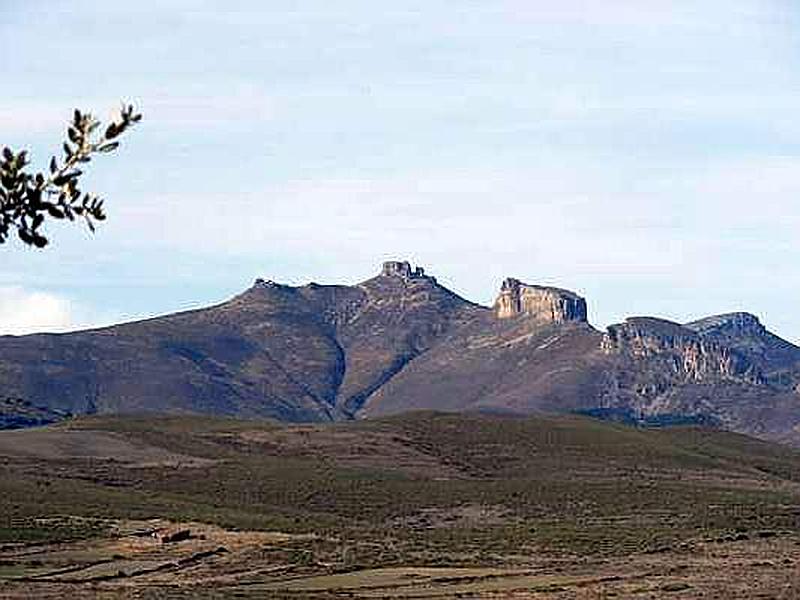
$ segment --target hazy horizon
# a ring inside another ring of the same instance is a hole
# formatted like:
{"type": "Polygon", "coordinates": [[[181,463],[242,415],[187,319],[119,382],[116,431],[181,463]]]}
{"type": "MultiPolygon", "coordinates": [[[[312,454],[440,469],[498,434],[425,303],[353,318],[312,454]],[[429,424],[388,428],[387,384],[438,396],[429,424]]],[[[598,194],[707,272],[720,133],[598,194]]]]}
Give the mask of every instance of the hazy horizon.
{"type": "Polygon", "coordinates": [[[58,147],[67,118],[75,106],[105,117],[125,98],[140,107],[145,121],[125,139],[120,153],[93,162],[85,186],[107,198],[109,218],[94,237],[74,227],[51,227],[53,246],[42,252],[6,243],[0,268],[0,334],[68,330],[205,306],[226,299],[262,277],[288,283],[351,283],[372,277],[384,259],[405,259],[425,267],[439,281],[470,300],[490,305],[503,277],[572,289],[587,298],[591,322],[599,327],[644,313],[683,322],[722,312],[751,311],[780,336],[800,341],[800,317],[792,307],[800,285],[798,226],[800,222],[800,122],[796,116],[800,90],[798,9],[788,2],[756,1],[558,3],[503,1],[487,3],[404,2],[387,9],[368,3],[230,2],[223,11],[210,3],[167,0],[145,8],[85,0],[67,3],[9,0],[0,13],[0,49],[7,62],[0,108],[0,144],[29,149],[40,167],[58,147]]]}

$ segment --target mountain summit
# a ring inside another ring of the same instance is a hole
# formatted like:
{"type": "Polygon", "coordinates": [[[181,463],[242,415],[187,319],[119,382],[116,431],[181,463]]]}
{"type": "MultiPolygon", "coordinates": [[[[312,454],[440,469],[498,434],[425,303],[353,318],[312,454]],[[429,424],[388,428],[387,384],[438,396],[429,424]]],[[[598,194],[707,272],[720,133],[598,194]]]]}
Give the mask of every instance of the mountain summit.
{"type": "Polygon", "coordinates": [[[722,314],[683,325],[651,317],[633,317],[600,333],[589,324],[586,299],[568,290],[524,283],[515,277],[503,280],[493,307],[478,306],[447,289],[421,268],[404,261],[384,262],[376,276],[355,285],[286,285],[263,279],[230,300],[208,308],[83,332],[0,337],[0,375],[4,395],[44,409],[76,413],[201,413],[300,421],[330,421],[384,415],[416,409],[479,410],[514,413],[579,412],[629,421],[713,423],[742,432],[795,443],[800,441],[796,428],[800,423],[800,349],[766,330],[756,317],[747,313],[722,314]]]}

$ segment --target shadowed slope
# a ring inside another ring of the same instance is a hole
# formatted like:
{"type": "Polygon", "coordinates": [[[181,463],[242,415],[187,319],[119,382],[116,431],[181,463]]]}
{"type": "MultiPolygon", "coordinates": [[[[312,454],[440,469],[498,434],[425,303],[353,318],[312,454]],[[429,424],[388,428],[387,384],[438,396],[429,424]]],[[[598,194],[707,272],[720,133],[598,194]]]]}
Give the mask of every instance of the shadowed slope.
{"type": "Polygon", "coordinates": [[[189,412],[252,417],[267,416],[289,421],[314,421],[347,418],[374,391],[432,343],[462,313],[480,309],[438,285],[434,279],[411,271],[407,272],[388,271],[358,286],[323,286],[315,284],[295,287],[259,280],[246,292],[218,306],[95,330],[58,335],[0,336],[0,378],[6,395],[24,398],[33,404],[79,413],[189,412]]]}

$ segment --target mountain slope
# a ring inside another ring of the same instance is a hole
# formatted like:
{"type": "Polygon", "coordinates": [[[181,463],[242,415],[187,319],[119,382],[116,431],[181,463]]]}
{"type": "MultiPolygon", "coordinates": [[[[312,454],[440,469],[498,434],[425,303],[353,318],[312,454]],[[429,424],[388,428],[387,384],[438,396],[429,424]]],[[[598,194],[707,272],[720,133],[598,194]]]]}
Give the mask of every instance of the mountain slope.
{"type": "Polygon", "coordinates": [[[356,286],[287,286],[260,280],[239,296],[217,306],[96,330],[66,334],[0,337],[0,376],[6,396],[20,397],[41,406],[67,410],[75,414],[152,411],[271,417],[295,422],[339,419],[358,409],[364,398],[425,349],[463,313],[478,309],[420,272],[411,272],[408,263],[388,263],[381,275],[356,286]]]}
{"type": "MultiPolygon", "coordinates": [[[[718,335],[716,327],[729,321],[728,314],[685,325],[659,319],[638,317],[610,327],[601,343],[611,362],[606,372],[610,385],[606,397],[608,406],[633,412],[638,415],[683,416],[717,424],[733,430],[779,439],[799,439],[794,427],[800,420],[800,399],[790,384],[782,384],[773,375],[775,369],[783,369],[788,355],[794,347],[760,327],[757,336],[752,328],[747,335],[730,331],[725,335],[718,335]],[[774,362],[764,353],[753,348],[780,347],[779,360],[774,362]]],[[[757,319],[748,314],[749,323],[758,323],[757,319]]]]}
{"type": "Polygon", "coordinates": [[[270,417],[286,421],[327,421],[394,414],[415,409],[533,413],[581,412],[606,418],[643,423],[699,422],[800,444],[800,394],[800,349],[766,330],[754,316],[744,313],[715,316],[684,325],[652,317],[633,317],[600,333],[589,324],[586,300],[571,291],[506,279],[492,308],[480,306],[463,299],[408,262],[386,262],[378,275],[354,286],[308,284],[297,288],[259,279],[243,293],[217,306],[96,330],[66,334],[0,337],[0,379],[5,397],[20,398],[34,406],[76,414],[149,412],[198,413],[247,417],[270,417]]]}
{"type": "Polygon", "coordinates": [[[551,412],[578,412],[631,423],[663,424],[692,422],[708,424],[792,443],[800,443],[800,398],[794,388],[795,361],[800,349],[768,332],[754,317],[725,315],[686,325],[650,317],[633,317],[601,334],[588,325],[584,299],[564,290],[526,285],[512,279],[504,283],[493,311],[485,311],[452,329],[436,345],[376,392],[364,407],[361,415],[370,417],[399,413],[409,409],[476,410],[522,413],[551,412]],[[733,327],[731,323],[746,323],[746,327],[733,327]]]}
{"type": "Polygon", "coordinates": [[[323,395],[331,385],[328,364],[335,361],[337,353],[324,328],[311,317],[302,304],[284,301],[289,292],[278,291],[265,303],[240,297],[220,306],[100,330],[60,335],[40,335],[0,339],[0,376],[6,389],[37,404],[67,409],[74,413],[131,412],[146,410],[212,412],[220,414],[267,415],[290,419],[326,418],[328,410],[323,395]],[[311,349],[302,365],[280,352],[280,346],[289,346],[294,342],[311,349]],[[263,344],[264,336],[273,340],[268,349],[263,344]],[[280,311],[289,306],[288,314],[280,311]]]}
{"type": "Polygon", "coordinates": [[[360,296],[358,307],[337,323],[336,334],[346,356],[345,373],[338,395],[339,404],[350,413],[358,411],[369,396],[377,390],[410,362],[430,348],[437,339],[457,323],[483,312],[482,308],[468,302],[438,284],[434,278],[425,275],[420,268],[412,272],[409,263],[390,262],[385,264],[380,275],[357,286],[360,296]]]}
{"type": "Polygon", "coordinates": [[[491,410],[504,412],[567,411],[593,406],[599,391],[601,371],[597,364],[601,357],[599,345],[602,335],[582,321],[561,325],[544,325],[524,319],[498,320],[490,313],[475,316],[449,333],[428,352],[413,362],[401,373],[388,382],[370,398],[364,409],[365,417],[396,413],[411,409],[466,410],[491,410]]]}
{"type": "Polygon", "coordinates": [[[731,348],[745,356],[749,362],[761,370],[768,381],[779,386],[794,387],[800,382],[800,348],[768,331],[753,314],[738,312],[708,317],[685,325],[694,331],[704,339],[713,341],[731,348]]]}

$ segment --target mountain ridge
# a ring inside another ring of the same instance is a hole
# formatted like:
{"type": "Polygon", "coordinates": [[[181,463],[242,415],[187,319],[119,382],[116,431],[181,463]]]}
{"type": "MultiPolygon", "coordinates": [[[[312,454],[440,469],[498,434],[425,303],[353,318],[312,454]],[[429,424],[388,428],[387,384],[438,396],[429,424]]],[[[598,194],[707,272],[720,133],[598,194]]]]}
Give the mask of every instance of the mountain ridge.
{"type": "Polygon", "coordinates": [[[572,291],[505,278],[492,307],[473,303],[441,285],[435,278],[407,261],[386,261],[376,276],[354,285],[286,285],[263,279],[229,300],[207,307],[91,330],[69,333],[0,337],[0,376],[5,396],[25,399],[38,406],[77,414],[142,412],[201,413],[243,417],[267,417],[287,421],[330,421],[387,415],[414,409],[499,411],[523,414],[542,413],[630,414],[649,420],[686,418],[714,422],[736,431],[797,443],[800,437],[794,427],[800,422],[800,348],[768,331],[753,314],[740,312],[716,315],[683,324],[654,317],[632,317],[601,332],[590,324],[586,300],[572,291]]]}

